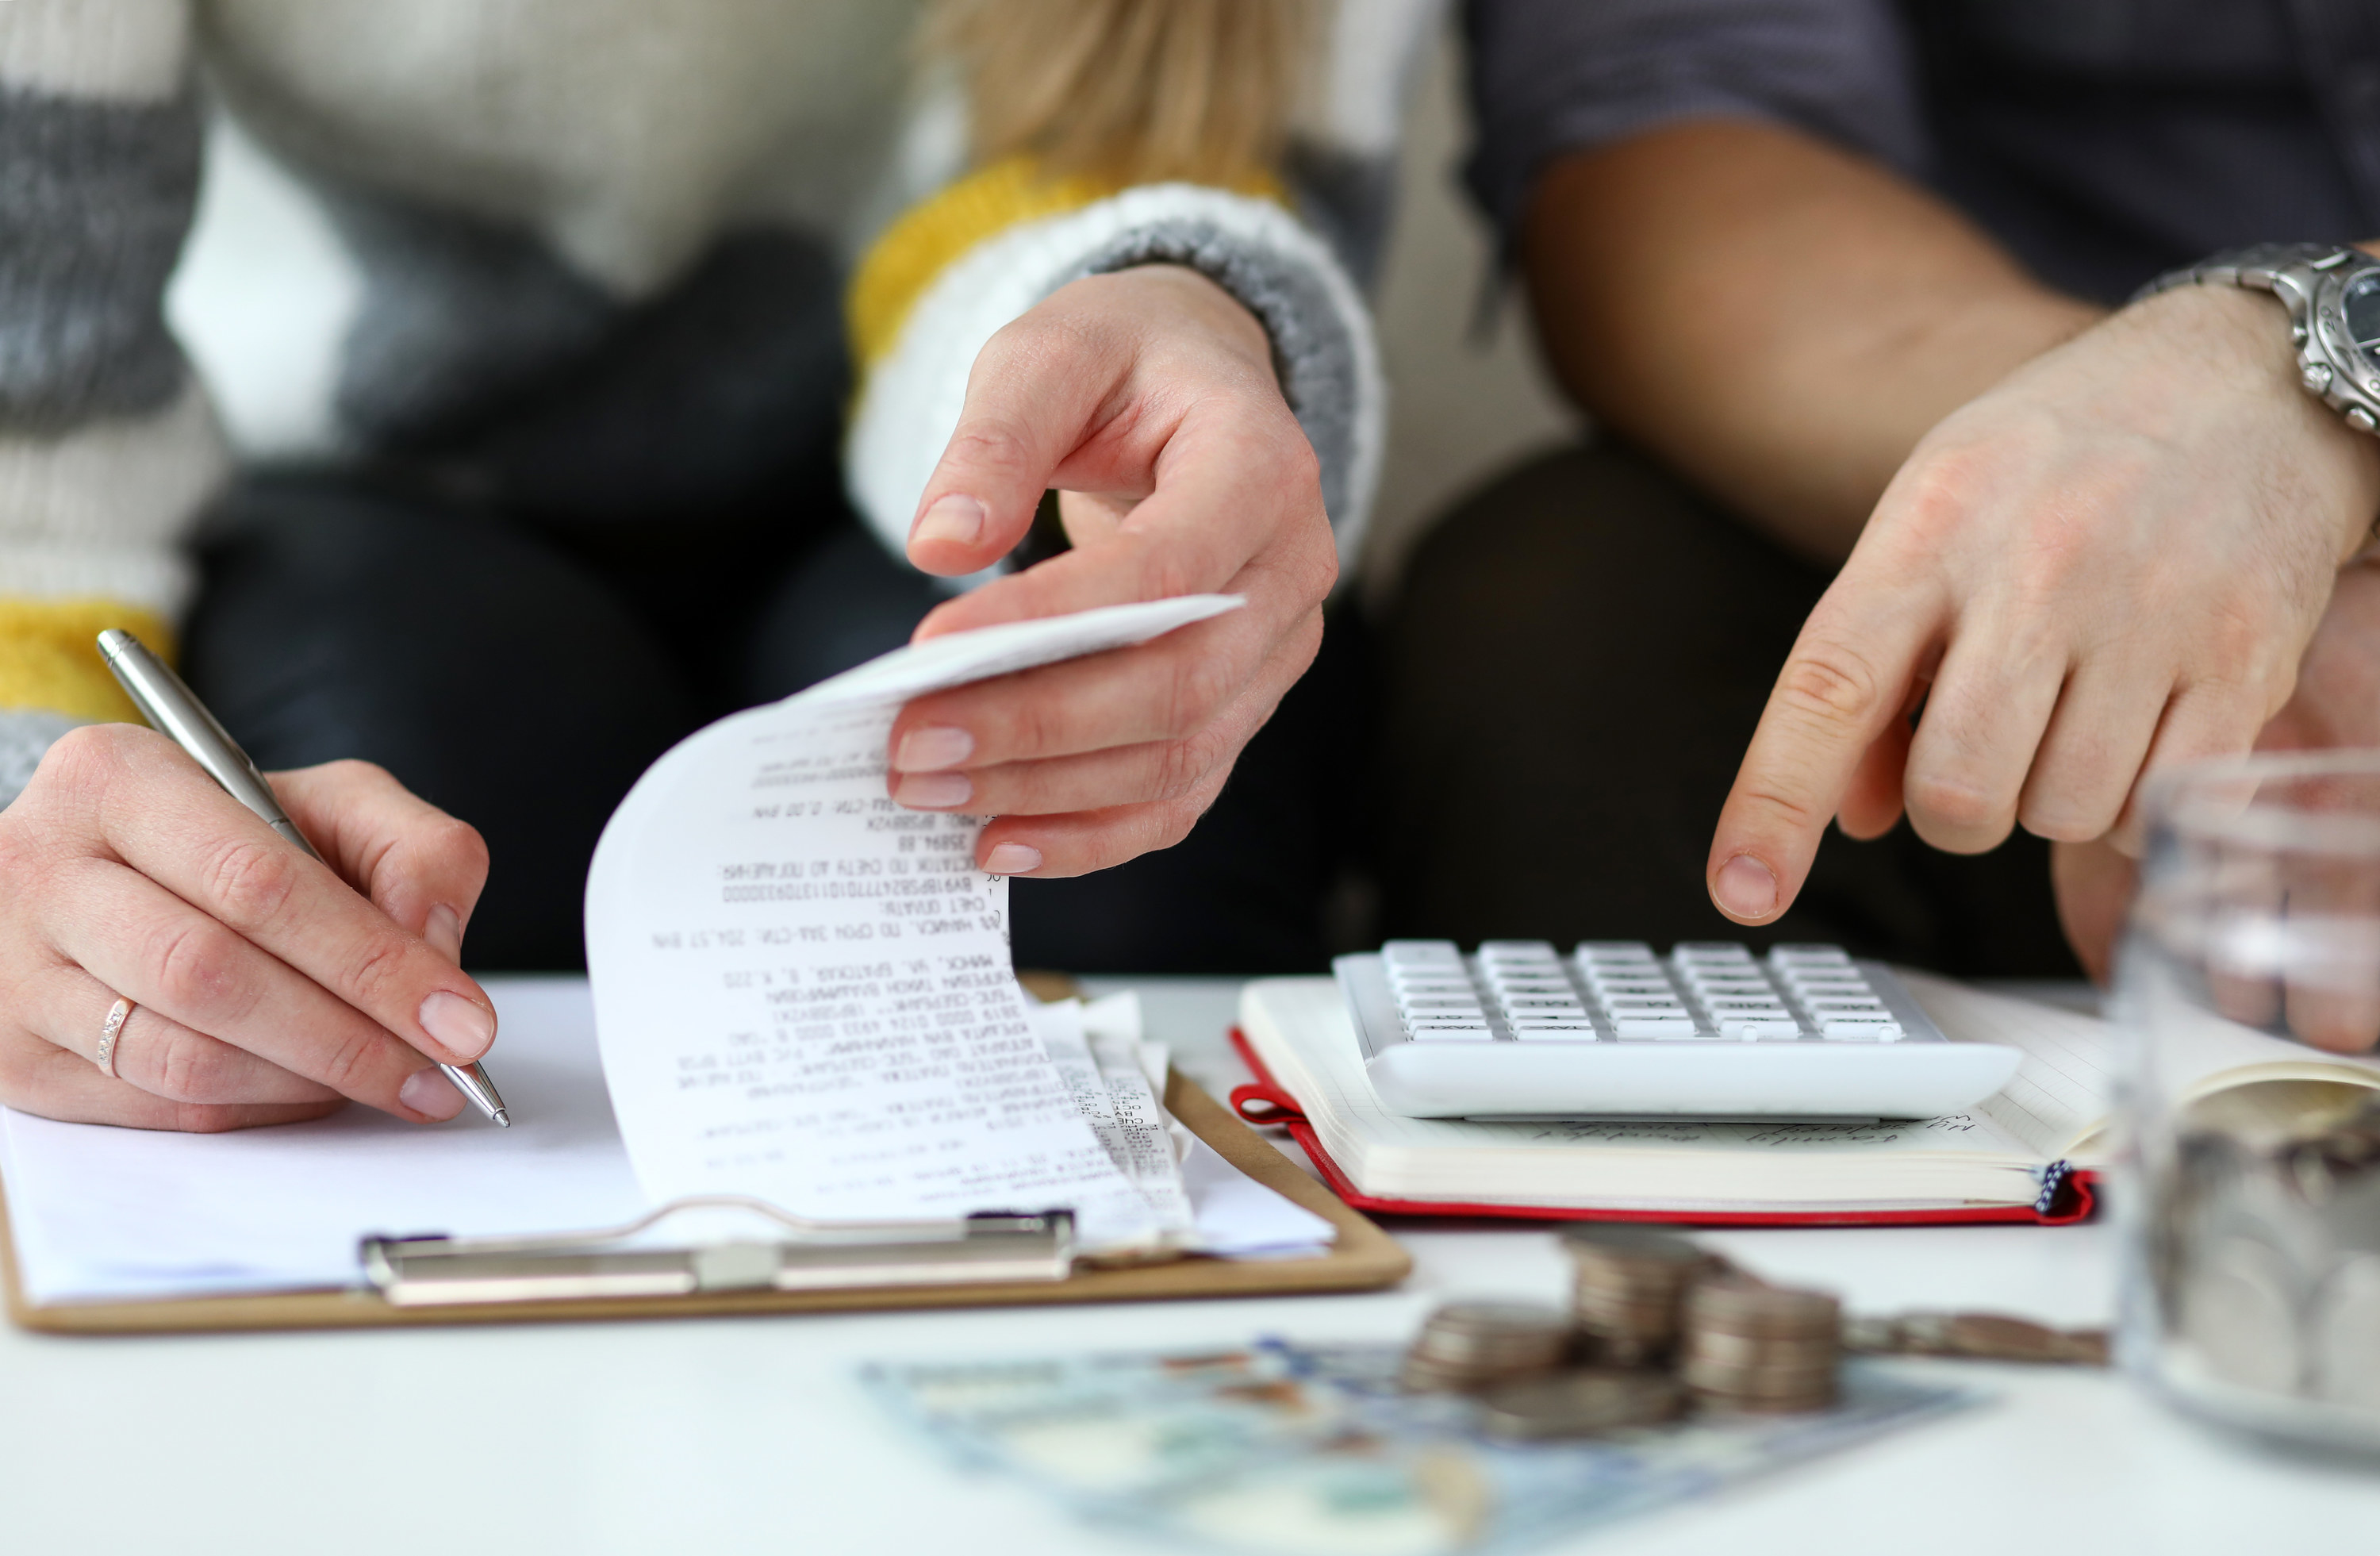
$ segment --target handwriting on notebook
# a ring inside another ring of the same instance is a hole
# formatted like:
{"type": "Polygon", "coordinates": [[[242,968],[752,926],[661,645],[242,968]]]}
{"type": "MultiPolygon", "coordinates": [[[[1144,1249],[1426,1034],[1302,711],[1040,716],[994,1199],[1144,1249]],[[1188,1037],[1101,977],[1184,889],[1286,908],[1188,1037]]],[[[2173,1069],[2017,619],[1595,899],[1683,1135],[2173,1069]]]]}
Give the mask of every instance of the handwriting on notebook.
{"type": "Polygon", "coordinates": [[[974,867],[978,819],[903,811],[885,797],[885,747],[900,703],[924,691],[1146,639],[1233,607],[1235,600],[1200,596],[999,627],[900,651],[787,700],[712,724],[663,757],[641,780],[607,827],[589,877],[586,919],[604,1070],[638,1182],[655,1202],[701,1193],[748,1193],[821,1219],[903,1217],[1073,1204],[1087,1242],[1131,1241],[1166,1219],[1118,1168],[1038,1039],[1008,957],[1006,882],[974,867]]]}

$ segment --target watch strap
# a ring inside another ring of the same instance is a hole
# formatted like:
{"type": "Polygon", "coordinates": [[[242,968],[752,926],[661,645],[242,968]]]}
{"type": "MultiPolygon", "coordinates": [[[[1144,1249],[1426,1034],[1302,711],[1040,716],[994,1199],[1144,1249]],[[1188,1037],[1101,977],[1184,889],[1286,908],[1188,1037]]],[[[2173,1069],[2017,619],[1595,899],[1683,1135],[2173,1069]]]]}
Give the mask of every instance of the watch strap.
{"type": "Polygon", "coordinates": [[[2287,310],[2303,389],[2339,412],[2352,429],[2380,436],[2380,381],[2374,381],[2369,364],[2343,359],[2345,326],[2337,313],[2338,291],[2347,272],[2379,263],[2359,249],[2341,244],[2270,243],[2221,251],[2194,264],[2161,274],[2135,294],[2132,302],[2191,285],[2230,285],[2271,293],[2287,310]]]}
{"type": "Polygon", "coordinates": [[[2318,275],[2362,257],[2358,249],[2347,245],[2307,243],[2266,243],[2219,251],[2193,264],[2164,273],[2141,288],[2131,300],[2135,302],[2178,287],[2193,285],[2230,285],[2278,293],[2285,302],[2312,304],[2312,287],[2294,280],[2298,274],[2318,275]]]}

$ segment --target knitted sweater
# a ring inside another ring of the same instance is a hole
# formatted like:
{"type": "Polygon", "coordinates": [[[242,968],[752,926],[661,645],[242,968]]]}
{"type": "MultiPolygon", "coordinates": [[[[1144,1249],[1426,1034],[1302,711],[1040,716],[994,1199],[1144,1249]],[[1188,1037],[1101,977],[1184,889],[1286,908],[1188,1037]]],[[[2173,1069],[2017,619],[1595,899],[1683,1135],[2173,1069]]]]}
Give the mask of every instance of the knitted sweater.
{"type": "Polygon", "coordinates": [[[1378,460],[1383,417],[1378,362],[1357,287],[1380,237],[1404,79],[1440,0],[1343,0],[1280,178],[1245,190],[1172,185],[1114,190],[1004,165],[965,174],[960,107],[951,94],[905,91],[902,66],[917,0],[0,0],[0,803],[18,792],[47,743],[74,723],[129,715],[91,647],[99,628],[122,625],[167,648],[194,582],[183,547],[195,517],[251,447],[227,432],[210,386],[258,376],[241,344],[261,330],[314,331],[319,383],[284,373],[278,428],[232,426],[281,453],[412,460],[527,510],[667,512],[784,459],[800,426],[846,410],[843,468],[860,513],[897,554],[918,494],[957,419],[971,362],[990,334],[1071,278],[1156,260],[1196,265],[1247,304],[1270,331],[1287,395],[1321,458],[1325,498],[1344,551],[1360,532],[1378,460]],[[194,287],[193,355],[167,326],[164,303],[207,165],[225,138],[205,133],[201,92],[286,176],[330,233],[344,308],[307,318],[253,296],[211,322],[209,288],[194,287]],[[846,328],[859,383],[842,377],[846,328]]]}

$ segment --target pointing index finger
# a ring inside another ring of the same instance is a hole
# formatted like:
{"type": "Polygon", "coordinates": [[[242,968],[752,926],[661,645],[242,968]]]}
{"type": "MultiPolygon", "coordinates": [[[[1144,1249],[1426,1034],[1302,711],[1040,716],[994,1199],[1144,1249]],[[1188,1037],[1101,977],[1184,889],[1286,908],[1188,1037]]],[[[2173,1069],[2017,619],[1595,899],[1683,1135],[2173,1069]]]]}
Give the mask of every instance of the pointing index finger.
{"type": "Polygon", "coordinates": [[[1865,752],[1900,713],[1920,661],[1940,625],[1938,612],[1906,589],[1877,588],[1866,579],[1856,555],[1806,622],[1776,683],[1719,819],[1706,874],[1714,904],[1730,918],[1746,925],[1768,922],[1791,906],[1805,880],[1823,833],[1838,810],[1865,752]]]}

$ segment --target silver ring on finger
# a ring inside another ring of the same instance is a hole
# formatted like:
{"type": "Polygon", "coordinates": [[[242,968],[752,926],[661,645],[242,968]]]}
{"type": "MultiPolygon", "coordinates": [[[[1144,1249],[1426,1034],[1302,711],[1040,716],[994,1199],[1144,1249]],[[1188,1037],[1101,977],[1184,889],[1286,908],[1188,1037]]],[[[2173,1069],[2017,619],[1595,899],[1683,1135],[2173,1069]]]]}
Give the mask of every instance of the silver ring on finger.
{"type": "Polygon", "coordinates": [[[128,998],[117,997],[103,1021],[95,1059],[96,1066],[103,1075],[112,1079],[118,1078],[115,1059],[116,1048],[127,1021],[136,1006],[128,998]]]}

